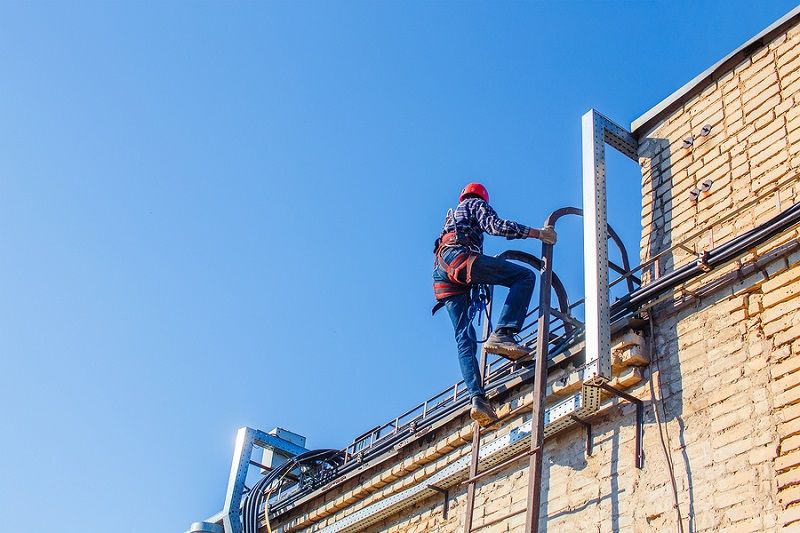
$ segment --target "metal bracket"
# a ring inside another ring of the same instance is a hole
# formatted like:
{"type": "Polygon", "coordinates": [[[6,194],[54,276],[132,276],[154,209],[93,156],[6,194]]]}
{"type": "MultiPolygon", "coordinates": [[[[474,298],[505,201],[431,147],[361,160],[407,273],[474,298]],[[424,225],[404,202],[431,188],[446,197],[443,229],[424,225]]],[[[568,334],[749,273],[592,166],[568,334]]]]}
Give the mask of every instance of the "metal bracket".
{"type": "Polygon", "coordinates": [[[644,465],[644,456],[642,444],[643,434],[643,428],[644,424],[643,417],[644,412],[642,400],[627,393],[619,390],[605,383],[601,383],[599,387],[615,396],[622,398],[635,405],[636,413],[636,426],[635,449],[635,465],[637,469],[642,469],[644,465]]]}
{"type": "Polygon", "coordinates": [[[592,425],[573,414],[569,417],[577,423],[585,427],[587,433],[586,444],[586,455],[591,457],[593,452],[593,440],[592,425]]]}
{"type": "Polygon", "coordinates": [[[704,272],[709,272],[714,268],[708,264],[708,251],[701,251],[697,256],[697,264],[700,269],[704,272]]]}
{"type": "Polygon", "coordinates": [[[227,489],[225,495],[224,505],[221,514],[225,533],[241,533],[242,527],[240,516],[240,508],[245,488],[245,482],[251,461],[253,446],[265,447],[282,450],[292,455],[297,455],[307,452],[308,450],[276,436],[248,427],[243,427],[238,430],[235,445],[227,489]]]}
{"type": "Polygon", "coordinates": [[[449,494],[449,490],[442,488],[432,484],[427,484],[428,488],[429,488],[444,495],[444,500],[442,514],[443,519],[447,520],[448,518],[449,498],[450,500],[449,494]]]}

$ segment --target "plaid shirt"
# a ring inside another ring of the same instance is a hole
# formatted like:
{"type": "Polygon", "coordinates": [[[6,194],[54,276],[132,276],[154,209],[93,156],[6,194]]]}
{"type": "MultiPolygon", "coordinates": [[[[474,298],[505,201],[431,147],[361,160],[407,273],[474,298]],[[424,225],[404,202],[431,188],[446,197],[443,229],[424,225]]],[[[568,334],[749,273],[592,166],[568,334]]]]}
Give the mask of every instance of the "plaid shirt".
{"type": "Polygon", "coordinates": [[[529,228],[521,224],[500,218],[491,206],[483,200],[478,198],[467,198],[459,204],[455,211],[449,211],[441,235],[455,231],[460,235],[466,235],[476,252],[483,253],[483,232],[497,236],[503,236],[509,239],[521,239],[527,237],[529,228]]]}

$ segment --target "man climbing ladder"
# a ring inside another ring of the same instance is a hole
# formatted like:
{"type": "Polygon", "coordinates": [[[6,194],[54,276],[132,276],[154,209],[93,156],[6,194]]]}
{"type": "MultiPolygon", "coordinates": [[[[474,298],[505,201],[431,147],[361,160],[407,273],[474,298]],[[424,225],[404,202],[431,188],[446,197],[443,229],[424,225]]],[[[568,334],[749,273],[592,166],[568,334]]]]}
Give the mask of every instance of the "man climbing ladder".
{"type": "Polygon", "coordinates": [[[518,344],[514,336],[521,328],[528,308],[536,280],[531,270],[505,260],[483,255],[483,233],[514,239],[537,238],[549,244],[555,244],[556,234],[552,227],[537,229],[499,218],[489,203],[488,191],[480,183],[470,183],[461,191],[458,207],[448,212],[441,234],[435,243],[434,292],[437,302],[434,312],[441,307],[447,308],[454,327],[461,371],[471,399],[471,417],[482,426],[490,425],[497,417],[491,405],[486,401],[477,360],[477,342],[470,311],[473,289],[478,284],[502,285],[510,288],[496,328],[483,345],[487,351],[515,360],[528,354],[529,350],[518,344]]]}

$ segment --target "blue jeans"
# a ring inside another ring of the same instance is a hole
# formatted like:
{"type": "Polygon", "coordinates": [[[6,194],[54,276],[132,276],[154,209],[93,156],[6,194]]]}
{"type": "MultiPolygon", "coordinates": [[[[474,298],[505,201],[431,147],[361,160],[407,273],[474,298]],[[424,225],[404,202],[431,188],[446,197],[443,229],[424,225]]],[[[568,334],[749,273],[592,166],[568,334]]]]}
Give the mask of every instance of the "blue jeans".
{"type": "MultiPolygon", "coordinates": [[[[472,282],[476,284],[486,284],[506,286],[510,289],[499,318],[497,328],[511,328],[519,332],[526,316],[535,284],[534,273],[529,269],[508,261],[480,254],[474,262],[472,269],[472,282]]],[[[485,392],[482,386],[477,355],[477,346],[475,332],[468,316],[470,301],[470,294],[464,294],[445,298],[444,303],[454,327],[460,367],[470,397],[484,396],[485,392]]],[[[462,251],[458,249],[450,249],[442,255],[447,264],[462,251]]],[[[433,274],[434,280],[447,280],[447,275],[437,264],[433,274]]]]}

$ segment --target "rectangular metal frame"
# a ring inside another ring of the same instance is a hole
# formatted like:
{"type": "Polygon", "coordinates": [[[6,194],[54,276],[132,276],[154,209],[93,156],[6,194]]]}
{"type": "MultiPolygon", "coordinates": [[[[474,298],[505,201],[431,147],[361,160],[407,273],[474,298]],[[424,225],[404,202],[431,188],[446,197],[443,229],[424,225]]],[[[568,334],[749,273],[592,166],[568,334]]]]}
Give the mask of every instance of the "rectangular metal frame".
{"type": "Polygon", "coordinates": [[[628,131],[591,108],[582,118],[583,218],[584,244],[585,318],[585,333],[587,368],[587,382],[595,384],[606,383],[611,377],[610,336],[609,268],[608,248],[605,147],[606,143],[638,163],[638,143],[628,131]]]}
{"type": "Polygon", "coordinates": [[[222,514],[222,523],[225,533],[241,533],[242,527],[240,516],[240,508],[245,489],[245,484],[254,446],[279,450],[291,455],[299,455],[308,451],[308,450],[278,437],[250,427],[241,427],[237,433],[234,451],[224,503],[222,514]]]}

